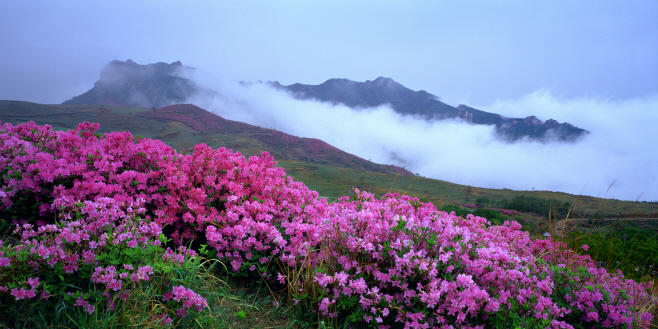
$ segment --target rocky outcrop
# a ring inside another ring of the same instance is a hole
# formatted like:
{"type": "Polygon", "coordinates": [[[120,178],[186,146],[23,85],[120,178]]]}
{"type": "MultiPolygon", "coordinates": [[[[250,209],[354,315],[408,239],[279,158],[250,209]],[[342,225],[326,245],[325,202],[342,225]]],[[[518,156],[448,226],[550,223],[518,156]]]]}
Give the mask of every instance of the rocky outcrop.
{"type": "Polygon", "coordinates": [[[63,104],[101,104],[156,108],[172,104],[184,103],[187,99],[202,90],[191,80],[181,77],[181,74],[194,70],[185,66],[179,61],[169,64],[161,62],[147,65],[140,65],[129,59],[124,62],[116,60],[109,63],[101,71],[100,78],[89,91],[64,102],[63,104]]]}

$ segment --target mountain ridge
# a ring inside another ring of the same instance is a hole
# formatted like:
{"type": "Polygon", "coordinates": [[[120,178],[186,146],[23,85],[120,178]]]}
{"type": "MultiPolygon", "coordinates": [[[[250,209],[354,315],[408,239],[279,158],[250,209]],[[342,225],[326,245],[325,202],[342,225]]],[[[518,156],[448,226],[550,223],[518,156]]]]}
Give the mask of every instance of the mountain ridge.
{"type": "MultiPolygon", "coordinates": [[[[462,104],[456,107],[444,103],[436,96],[423,90],[416,91],[409,89],[390,78],[378,77],[377,79],[359,82],[341,78],[330,79],[318,85],[309,85],[298,83],[285,86],[275,81],[265,83],[278,90],[284,91],[296,98],[304,100],[313,99],[334,104],[342,104],[355,109],[376,107],[388,104],[398,114],[419,116],[427,120],[458,119],[470,124],[495,126],[496,137],[511,143],[526,139],[541,142],[575,142],[590,132],[574,126],[566,122],[562,123],[552,119],[543,122],[532,115],[524,118],[508,118],[498,114],[482,111],[462,104]]],[[[114,60],[106,65],[101,71],[100,78],[89,91],[65,101],[63,104],[102,104],[152,108],[159,108],[170,105],[187,103],[193,96],[215,96],[220,92],[207,89],[184,77],[188,73],[193,72],[194,68],[185,66],[179,61],[170,64],[159,62],[154,64],[140,65],[131,60],[122,61],[114,60]]]]}
{"type": "Polygon", "coordinates": [[[377,79],[358,82],[347,79],[336,78],[330,79],[318,85],[308,85],[297,83],[286,86],[276,81],[267,82],[270,86],[287,92],[297,99],[306,100],[310,99],[344,105],[353,108],[367,108],[388,105],[396,112],[403,115],[418,115],[427,120],[461,119],[471,124],[486,125],[494,125],[497,137],[509,142],[513,142],[526,138],[533,140],[545,142],[553,139],[563,142],[574,142],[590,132],[574,126],[568,123],[560,123],[552,119],[543,122],[534,116],[529,116],[525,118],[509,118],[498,114],[482,111],[462,104],[456,107],[451,106],[440,101],[438,97],[423,90],[415,91],[407,88],[390,78],[378,77],[377,79]]]}

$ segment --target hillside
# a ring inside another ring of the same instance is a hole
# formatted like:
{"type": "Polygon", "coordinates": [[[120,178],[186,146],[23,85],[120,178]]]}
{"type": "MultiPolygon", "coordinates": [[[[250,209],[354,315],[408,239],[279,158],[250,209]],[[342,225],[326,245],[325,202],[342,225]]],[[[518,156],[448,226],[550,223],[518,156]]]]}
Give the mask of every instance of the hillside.
{"type": "Polygon", "coordinates": [[[224,147],[239,151],[248,156],[259,154],[264,151],[268,151],[278,160],[300,161],[330,165],[340,167],[386,174],[414,175],[410,172],[397,166],[376,164],[338,149],[320,140],[311,138],[301,138],[277,131],[225,119],[193,105],[173,105],[156,109],[134,107],[86,105],[46,105],[15,101],[0,101],[0,121],[15,124],[31,121],[41,124],[49,124],[58,130],[71,129],[81,122],[87,121],[101,123],[101,132],[128,130],[144,137],[159,139],[178,150],[189,149],[200,143],[204,143],[214,148],[224,147]]]}
{"type": "Polygon", "coordinates": [[[456,108],[439,101],[438,97],[423,90],[415,91],[409,89],[389,78],[380,77],[372,81],[358,82],[346,79],[330,79],[319,85],[306,85],[298,83],[286,86],[282,85],[276,81],[268,83],[274,87],[286,91],[298,99],[313,99],[325,102],[338,103],[354,108],[363,108],[374,107],[389,104],[393,110],[404,115],[418,115],[428,120],[438,120],[460,118],[472,124],[485,125],[495,125],[497,135],[504,140],[513,142],[525,137],[535,140],[546,141],[553,139],[563,142],[572,142],[589,133],[585,130],[575,127],[568,123],[560,123],[551,119],[544,122],[533,116],[522,118],[508,118],[498,114],[481,111],[461,104],[456,108]]]}
{"type": "Polygon", "coordinates": [[[258,154],[263,151],[269,151],[289,175],[332,200],[350,193],[353,187],[379,194],[394,192],[416,196],[425,201],[430,201],[438,206],[448,203],[473,203],[478,196],[485,196],[492,200],[509,199],[523,195],[574,203],[579,216],[586,216],[602,210],[606,213],[622,217],[634,215],[646,216],[651,215],[658,216],[658,204],[623,201],[544,191],[517,191],[506,189],[491,189],[472,187],[412,175],[401,168],[373,163],[341,151],[319,140],[299,138],[279,132],[221,118],[195,106],[185,105],[170,106],[156,110],[136,107],[109,106],[101,109],[99,105],[46,105],[14,101],[0,101],[0,121],[15,124],[33,121],[40,125],[49,124],[58,130],[72,129],[80,122],[87,121],[101,123],[100,132],[128,130],[136,135],[159,139],[180,151],[192,148],[195,144],[204,143],[214,148],[225,147],[238,151],[248,156],[258,154]]]}

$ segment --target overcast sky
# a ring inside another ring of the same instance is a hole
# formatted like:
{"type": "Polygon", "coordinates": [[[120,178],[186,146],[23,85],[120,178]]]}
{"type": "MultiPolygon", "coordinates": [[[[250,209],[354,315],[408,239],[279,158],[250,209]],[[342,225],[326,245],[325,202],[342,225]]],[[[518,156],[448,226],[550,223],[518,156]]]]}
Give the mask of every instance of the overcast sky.
{"type": "MultiPolygon", "coordinates": [[[[581,144],[598,162],[617,161],[613,169],[597,164],[593,171],[598,176],[585,180],[592,196],[605,189],[605,181],[619,180],[618,186],[628,186],[622,197],[632,199],[644,191],[644,199],[658,199],[658,172],[656,168],[658,135],[633,133],[639,128],[658,123],[658,1],[381,1],[0,1],[0,98],[45,103],[60,103],[91,88],[109,61],[131,59],[139,64],[176,61],[205,70],[226,83],[233,81],[277,80],[285,85],[294,83],[319,84],[330,78],[346,78],[358,81],[372,80],[380,76],[389,77],[411,89],[428,91],[450,105],[464,104],[504,115],[566,121],[593,132],[594,138],[581,144]],[[610,143],[606,138],[614,140],[614,147],[604,146],[610,143]]],[[[434,156],[422,159],[422,152],[402,143],[394,148],[409,151],[408,160],[424,175],[478,186],[558,189],[577,194],[581,181],[570,186],[532,179],[542,173],[528,172],[514,184],[502,165],[473,176],[480,166],[440,175],[434,156]]],[[[455,147],[472,150],[469,157],[490,156],[495,151],[528,167],[535,151],[545,155],[548,149],[533,144],[524,149],[496,148],[477,130],[470,130],[462,140],[472,143],[455,147]]],[[[288,128],[291,133],[325,138],[328,142],[366,158],[372,156],[367,145],[356,146],[327,133],[288,128]]],[[[555,176],[584,174],[551,167],[555,176]]],[[[385,140],[381,135],[362,135],[362,139],[385,140]]],[[[586,162],[572,170],[587,170],[586,162]]],[[[412,129],[404,139],[412,143],[412,129]]],[[[444,156],[459,156],[459,149],[444,156]]],[[[389,118],[387,122],[398,122],[400,118],[389,118]]],[[[571,149],[574,156],[583,152],[571,149]]],[[[553,152],[566,152],[564,147],[553,152]]]]}

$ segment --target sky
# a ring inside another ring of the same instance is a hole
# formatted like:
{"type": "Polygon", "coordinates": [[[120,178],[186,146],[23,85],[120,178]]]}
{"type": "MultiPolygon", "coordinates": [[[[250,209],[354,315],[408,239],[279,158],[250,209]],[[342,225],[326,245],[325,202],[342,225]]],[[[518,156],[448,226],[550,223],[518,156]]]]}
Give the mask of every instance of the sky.
{"type": "Polygon", "coordinates": [[[130,59],[140,64],[181,61],[185,65],[199,68],[199,81],[224,92],[230,98],[196,101],[224,117],[279,129],[298,136],[320,138],[335,146],[375,162],[400,164],[424,176],[482,187],[555,190],[602,197],[611,182],[616,182],[607,197],[635,200],[658,200],[658,151],[656,146],[658,113],[658,1],[248,1],[12,1],[0,1],[0,41],[0,99],[58,104],[91,88],[108,61],[130,59]],[[398,116],[386,107],[358,112],[343,107],[313,102],[300,102],[260,86],[238,87],[236,81],[278,81],[285,85],[294,83],[319,84],[330,78],[345,78],[357,81],[372,80],[380,76],[389,77],[413,90],[426,90],[453,107],[462,104],[503,115],[565,121],[593,132],[577,144],[523,142],[510,145],[493,140],[490,127],[467,126],[460,122],[432,123],[398,116]]]}

